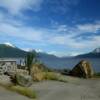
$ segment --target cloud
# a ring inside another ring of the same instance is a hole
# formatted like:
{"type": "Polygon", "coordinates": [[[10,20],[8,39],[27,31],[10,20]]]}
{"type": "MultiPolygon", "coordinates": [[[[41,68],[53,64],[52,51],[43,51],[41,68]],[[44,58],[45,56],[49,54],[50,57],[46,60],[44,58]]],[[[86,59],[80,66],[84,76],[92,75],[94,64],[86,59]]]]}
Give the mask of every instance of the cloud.
{"type": "Polygon", "coordinates": [[[97,33],[100,29],[100,23],[97,23],[93,24],[87,24],[81,25],[77,25],[78,30],[84,33],[87,32],[97,33]]]}
{"type": "MultiPolygon", "coordinates": [[[[83,24],[76,24],[76,25],[72,27],[67,25],[63,25],[55,24],[55,27],[49,28],[42,28],[30,26],[28,26],[21,21],[19,21],[12,19],[5,19],[5,17],[6,17],[4,13],[1,13],[0,16],[0,37],[6,37],[4,38],[10,37],[16,40],[13,41],[15,41],[21,43],[22,48],[24,48],[23,44],[24,45],[29,44],[32,48],[35,44],[37,51],[45,50],[43,51],[47,51],[50,53],[55,54],[61,56],[65,54],[66,53],[66,54],[68,53],[67,52],[62,53],[63,51],[63,49],[69,50],[69,48],[71,49],[70,53],[67,54],[71,55],[74,55],[81,51],[81,52],[87,50],[88,48],[92,48],[93,49],[97,47],[98,46],[100,46],[99,44],[100,42],[100,35],[98,34],[100,29],[100,25],[99,21],[95,23],[83,24]],[[57,45],[60,49],[61,47],[61,52],[60,51],[56,51],[56,47],[57,45]],[[49,48],[53,48],[50,50],[55,52],[50,52],[48,51],[51,51],[46,49],[51,49],[49,48]],[[83,38],[84,36],[90,38],[83,38]],[[89,33],[89,35],[86,34],[89,33]],[[46,47],[45,48],[45,49],[42,48],[46,47]],[[41,49],[40,47],[41,44],[41,49]],[[79,49],[80,51],[78,51],[79,49]],[[20,39],[20,42],[19,41],[20,39]]],[[[28,50],[29,47],[26,47],[26,50],[28,50]]]]}
{"type": "Polygon", "coordinates": [[[14,15],[18,14],[22,12],[24,10],[30,9],[34,11],[38,11],[39,10],[43,0],[0,0],[0,7],[1,7],[5,9],[10,13],[14,15]]]}
{"type": "Polygon", "coordinates": [[[12,36],[18,38],[24,38],[26,40],[38,41],[42,40],[42,36],[41,38],[42,34],[40,31],[39,31],[30,27],[23,26],[17,27],[13,25],[7,23],[3,23],[1,24],[0,25],[0,34],[4,34],[8,36],[12,36]]]}
{"type": "Polygon", "coordinates": [[[12,20],[12,22],[11,20],[9,24],[9,22],[5,22],[5,21],[0,24],[0,34],[1,36],[4,35],[17,38],[20,38],[28,42],[28,41],[36,43],[37,42],[41,44],[52,45],[57,45],[65,47],[67,47],[75,49],[81,49],[92,48],[98,46],[95,44],[98,44],[99,47],[99,45],[98,43],[100,42],[99,39],[100,41],[100,36],[94,35],[93,36],[91,35],[87,36],[86,32],[91,32],[91,34],[94,34],[98,32],[100,28],[100,24],[99,23],[95,24],[86,24],[76,25],[73,27],[72,27],[65,25],[57,25],[55,28],[51,29],[38,28],[38,29],[35,27],[30,27],[26,26],[21,22],[14,22],[14,20],[12,20]],[[91,38],[82,39],[82,38],[84,35],[85,33],[85,37],[89,37],[91,38]]]}
{"type": "Polygon", "coordinates": [[[80,54],[83,54],[83,52],[79,52],[75,51],[77,52],[73,51],[70,52],[66,51],[61,52],[59,51],[50,51],[46,53],[53,55],[54,55],[58,57],[65,57],[69,56],[67,57],[72,56],[76,56],[80,54]]]}
{"type": "Polygon", "coordinates": [[[100,35],[95,34],[98,33],[100,29],[100,23],[93,23],[87,24],[88,23],[84,24],[81,24],[73,26],[75,27],[70,27],[66,25],[60,25],[57,29],[57,33],[59,29],[60,30],[60,34],[57,35],[51,38],[49,41],[50,42],[54,44],[61,45],[71,48],[75,49],[79,49],[83,50],[81,49],[91,48],[95,48],[96,46],[100,46],[98,43],[100,42],[100,35]],[[82,37],[89,37],[84,39],[85,38],[82,37]],[[88,33],[89,35],[86,34],[88,33]]]}

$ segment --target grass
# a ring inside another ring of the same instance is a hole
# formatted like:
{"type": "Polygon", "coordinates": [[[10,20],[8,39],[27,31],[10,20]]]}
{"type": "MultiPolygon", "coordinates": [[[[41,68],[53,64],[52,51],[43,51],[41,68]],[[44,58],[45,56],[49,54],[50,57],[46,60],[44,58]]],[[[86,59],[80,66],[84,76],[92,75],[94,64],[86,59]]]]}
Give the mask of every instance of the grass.
{"type": "Polygon", "coordinates": [[[37,73],[36,73],[32,76],[34,81],[35,81],[39,82],[37,81],[50,80],[63,82],[67,82],[65,78],[63,78],[61,74],[54,72],[39,72],[37,73]]]}
{"type": "Polygon", "coordinates": [[[17,86],[14,86],[10,87],[10,89],[11,90],[18,93],[28,97],[31,98],[36,98],[36,93],[32,90],[26,87],[17,86]]]}
{"type": "Polygon", "coordinates": [[[36,93],[32,90],[27,87],[17,86],[12,85],[8,85],[0,84],[0,86],[2,86],[8,90],[12,91],[17,93],[28,97],[33,99],[36,98],[36,93]]]}
{"type": "Polygon", "coordinates": [[[62,76],[61,74],[53,72],[45,72],[45,79],[48,80],[53,80],[63,82],[67,82],[62,76]]]}
{"type": "Polygon", "coordinates": [[[51,72],[45,72],[44,75],[45,79],[48,80],[58,80],[58,74],[51,72]]]}

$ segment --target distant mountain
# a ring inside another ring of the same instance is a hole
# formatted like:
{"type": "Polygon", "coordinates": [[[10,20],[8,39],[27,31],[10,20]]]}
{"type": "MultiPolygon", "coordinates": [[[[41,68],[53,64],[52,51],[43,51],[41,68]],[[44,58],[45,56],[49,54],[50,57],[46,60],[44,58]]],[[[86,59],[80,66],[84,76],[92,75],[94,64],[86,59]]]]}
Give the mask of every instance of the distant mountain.
{"type": "Polygon", "coordinates": [[[76,56],[78,58],[100,58],[100,48],[97,48],[93,50],[93,51],[86,54],[84,54],[76,56]]]}
{"type": "Polygon", "coordinates": [[[97,48],[93,50],[93,53],[100,53],[100,48],[97,48]]]}
{"type": "Polygon", "coordinates": [[[7,57],[11,58],[12,57],[16,58],[17,57],[25,57],[25,56],[27,52],[24,51],[16,47],[11,44],[7,43],[3,44],[0,44],[0,58],[7,57]]]}
{"type": "Polygon", "coordinates": [[[50,54],[49,54],[42,52],[38,52],[37,55],[37,57],[41,59],[46,59],[44,58],[49,59],[58,59],[60,58],[54,55],[50,54]]]}
{"type": "MultiPolygon", "coordinates": [[[[37,59],[39,60],[47,66],[51,68],[69,68],[69,69],[74,67],[79,61],[84,59],[87,60],[91,61],[95,67],[95,64],[98,71],[99,62],[98,64],[99,60],[99,59],[94,60],[90,58],[100,58],[100,51],[99,53],[100,49],[98,48],[96,48],[96,49],[89,53],[81,55],[79,55],[75,57],[58,57],[54,55],[49,54],[41,52],[37,52],[35,50],[31,50],[32,52],[36,52],[37,53],[37,59]]],[[[20,58],[18,57],[22,58],[25,57],[28,51],[26,51],[22,50],[11,44],[7,43],[3,44],[0,44],[0,58],[6,57],[7,59],[7,57],[10,58],[20,58]]]]}
{"type": "Polygon", "coordinates": [[[7,46],[15,48],[16,47],[12,44],[8,42],[4,43],[5,46],[7,46]]]}

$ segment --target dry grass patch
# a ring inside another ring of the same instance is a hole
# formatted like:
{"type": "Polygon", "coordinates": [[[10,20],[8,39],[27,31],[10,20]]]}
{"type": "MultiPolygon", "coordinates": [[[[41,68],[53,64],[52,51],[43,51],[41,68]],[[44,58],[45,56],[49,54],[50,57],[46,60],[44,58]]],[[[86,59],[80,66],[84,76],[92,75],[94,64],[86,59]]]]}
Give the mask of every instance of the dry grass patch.
{"type": "Polygon", "coordinates": [[[14,91],[18,93],[28,97],[31,98],[36,98],[36,93],[32,90],[26,87],[17,86],[14,86],[10,87],[10,90],[14,91]]]}
{"type": "Polygon", "coordinates": [[[45,72],[44,74],[44,78],[47,80],[59,80],[60,74],[52,72],[45,72]]]}
{"type": "Polygon", "coordinates": [[[67,81],[61,74],[53,72],[46,72],[45,75],[45,79],[48,80],[53,80],[63,82],[67,82],[67,81]]]}
{"type": "Polygon", "coordinates": [[[18,86],[10,85],[5,84],[7,85],[1,84],[0,85],[1,86],[7,89],[8,90],[15,92],[28,97],[30,98],[34,98],[32,99],[36,98],[36,93],[32,90],[27,87],[18,86]]]}

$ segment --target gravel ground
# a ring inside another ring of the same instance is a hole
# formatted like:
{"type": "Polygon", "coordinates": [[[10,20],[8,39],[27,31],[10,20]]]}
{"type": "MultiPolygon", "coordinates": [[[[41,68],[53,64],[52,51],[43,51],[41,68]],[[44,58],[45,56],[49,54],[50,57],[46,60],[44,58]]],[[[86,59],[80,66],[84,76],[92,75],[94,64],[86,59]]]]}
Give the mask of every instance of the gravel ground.
{"type": "MultiPolygon", "coordinates": [[[[34,83],[30,88],[36,91],[37,93],[37,100],[100,100],[100,79],[90,79],[92,80],[88,79],[89,80],[75,78],[69,77],[68,76],[64,78],[69,81],[67,83],[54,81],[46,81],[42,82],[34,83]]],[[[0,87],[0,100],[30,100],[30,99],[24,96],[22,96],[16,93],[12,92],[9,91],[4,89],[5,88],[0,87]]]]}
{"type": "Polygon", "coordinates": [[[67,79],[71,80],[67,83],[58,82],[54,81],[47,81],[38,83],[33,85],[31,88],[34,88],[37,92],[38,96],[38,100],[100,100],[100,79],[95,79],[89,80],[73,78],[67,77],[67,79]]]}
{"type": "MultiPolygon", "coordinates": [[[[30,100],[30,99],[24,96],[20,95],[17,93],[9,91],[6,89],[2,87],[0,87],[0,100],[30,100]]],[[[10,80],[9,76],[4,75],[0,75],[0,83],[4,84],[8,84],[6,85],[11,84],[12,84],[10,80]]]]}

